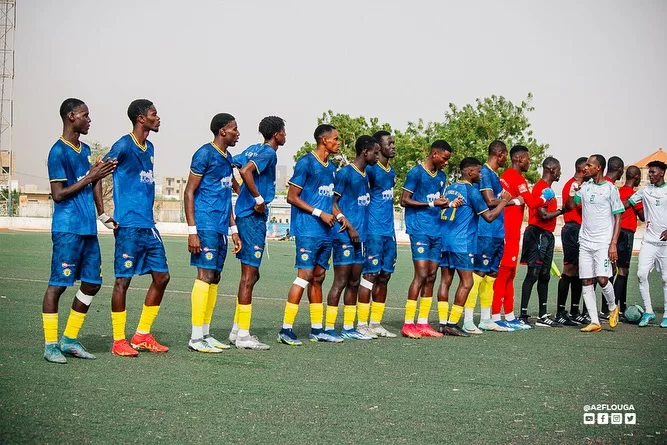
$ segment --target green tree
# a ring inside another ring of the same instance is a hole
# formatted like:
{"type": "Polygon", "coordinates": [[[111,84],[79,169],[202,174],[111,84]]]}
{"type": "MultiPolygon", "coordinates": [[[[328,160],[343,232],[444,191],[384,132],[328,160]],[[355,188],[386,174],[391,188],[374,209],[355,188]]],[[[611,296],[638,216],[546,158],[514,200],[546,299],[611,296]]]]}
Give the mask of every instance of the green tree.
{"type": "MultiPolygon", "coordinates": [[[[113,185],[112,176],[110,174],[102,180],[102,195],[105,211],[108,215],[112,215],[113,209],[113,185]]],[[[88,143],[91,149],[91,164],[95,163],[110,151],[110,147],[104,146],[96,141],[92,143],[88,143]]]]}
{"type": "Polygon", "coordinates": [[[0,203],[2,204],[0,208],[0,216],[18,216],[19,212],[20,200],[20,192],[17,190],[13,190],[10,195],[11,203],[9,203],[8,196],[8,190],[10,190],[7,187],[0,189],[0,203]],[[11,207],[11,214],[9,214],[9,207],[11,207]]]}

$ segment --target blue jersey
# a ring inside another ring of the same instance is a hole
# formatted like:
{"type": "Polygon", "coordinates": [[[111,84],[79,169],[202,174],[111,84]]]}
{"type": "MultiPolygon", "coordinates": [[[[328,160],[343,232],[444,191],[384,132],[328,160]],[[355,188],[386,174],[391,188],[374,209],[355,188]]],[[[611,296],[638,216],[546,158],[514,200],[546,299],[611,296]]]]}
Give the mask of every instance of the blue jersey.
{"type": "Polygon", "coordinates": [[[195,152],[192,158],[190,169],[192,174],[201,177],[201,181],[194,193],[194,210],[197,229],[214,231],[227,236],[232,206],[232,180],[233,176],[232,155],[228,152],[224,152],[212,142],[204,145],[195,152]]]}
{"type": "MultiPolygon", "coordinates": [[[[250,162],[254,163],[255,169],[252,173],[256,187],[260,194],[264,199],[266,206],[266,211],[268,215],[268,204],[272,202],[275,197],[275,190],[277,158],[276,151],[269,144],[257,144],[249,147],[239,155],[234,156],[233,161],[234,165],[240,168],[250,162]]],[[[235,206],[235,214],[240,217],[250,216],[254,213],[255,200],[244,184],[242,184],[235,206]]]]}
{"type": "Polygon", "coordinates": [[[442,211],[441,216],[443,223],[441,227],[442,239],[442,250],[457,253],[476,253],[477,249],[477,237],[478,215],[489,210],[479,190],[470,183],[466,181],[459,181],[448,186],[445,192],[445,196],[449,201],[453,201],[458,198],[463,198],[463,203],[460,207],[454,208],[446,208],[442,211]]]}
{"type": "MultiPolygon", "coordinates": [[[[366,172],[361,172],[353,163],[344,167],[337,172],[334,184],[334,193],[340,196],[338,202],[338,206],[347,219],[354,227],[359,235],[359,241],[363,243],[366,239],[368,216],[368,207],[370,203],[370,197],[368,181],[366,172]]],[[[345,242],[352,242],[347,231],[339,232],[341,226],[337,221],[334,227],[334,232],[340,241],[345,242]]]]}
{"type": "MultiPolygon", "coordinates": [[[[301,189],[300,198],[310,205],[327,213],[332,213],[334,183],[336,167],[331,161],[323,162],[312,152],[301,157],[296,163],[293,176],[288,183],[301,189]]],[[[326,224],[319,218],[301,210],[295,206],[291,208],[291,233],[295,236],[301,236],[322,239],[332,239],[335,235],[333,229],[326,224]]]]}
{"type": "MultiPolygon", "coordinates": [[[[91,183],[78,193],[60,202],[54,202],[54,211],[52,219],[52,232],[64,232],[81,235],[97,235],[96,218],[93,195],[93,187],[91,183]]],[[[74,184],[85,177],[91,167],[91,151],[89,146],[81,142],[78,148],[61,138],[51,148],[48,158],[48,172],[50,182],[63,182],[66,188],[74,184]]]]}
{"type": "Polygon", "coordinates": [[[153,208],[155,192],[155,185],[153,169],[154,163],[154,147],[150,141],[146,140],[144,146],[140,145],[132,133],[119,139],[111,148],[105,159],[117,159],[118,165],[113,174],[113,186],[114,218],[120,227],[145,228],[154,228],[153,208]]]}
{"type": "MultiPolygon", "coordinates": [[[[442,171],[438,170],[434,173],[429,171],[420,163],[414,167],[409,171],[402,189],[412,192],[412,199],[421,202],[432,202],[441,197],[446,183],[446,176],[442,171]]],[[[436,207],[417,208],[407,207],[405,211],[406,233],[413,235],[428,235],[437,232],[436,227],[438,227],[440,216],[440,208],[436,207]]]]}
{"type": "MultiPolygon", "coordinates": [[[[480,182],[474,185],[481,193],[485,190],[491,190],[496,198],[500,198],[503,190],[498,174],[485,164],[481,169],[481,173],[480,182]]],[[[504,210],[495,220],[490,223],[486,222],[483,218],[479,218],[478,225],[478,236],[490,237],[504,239],[504,235],[505,235],[503,218],[504,210]]]]}
{"type": "Polygon", "coordinates": [[[379,161],[374,165],[370,165],[366,167],[366,172],[368,179],[370,190],[371,201],[368,210],[368,225],[367,234],[386,236],[395,236],[394,223],[394,214],[393,197],[394,187],[396,180],[396,171],[389,165],[385,168],[379,161]]]}

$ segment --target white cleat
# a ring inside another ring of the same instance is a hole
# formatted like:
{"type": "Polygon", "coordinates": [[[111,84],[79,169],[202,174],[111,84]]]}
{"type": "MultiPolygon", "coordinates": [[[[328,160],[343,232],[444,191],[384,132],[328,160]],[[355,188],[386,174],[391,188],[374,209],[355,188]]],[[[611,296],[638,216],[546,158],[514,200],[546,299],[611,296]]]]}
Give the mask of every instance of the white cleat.
{"type": "Polygon", "coordinates": [[[362,334],[370,337],[374,339],[378,339],[378,335],[375,333],[373,328],[368,325],[363,325],[359,324],[356,328],[358,332],[362,334]]]}
{"type": "Polygon", "coordinates": [[[481,320],[479,324],[479,329],[486,331],[507,332],[511,332],[510,329],[500,326],[490,319],[486,320],[481,320]]]}
{"type": "Polygon", "coordinates": [[[265,350],[271,349],[268,345],[260,342],[256,336],[252,335],[253,336],[249,335],[244,337],[237,337],[235,341],[235,345],[237,349],[265,350]]]}
{"type": "Polygon", "coordinates": [[[191,339],[188,344],[188,349],[195,352],[210,353],[221,353],[222,350],[209,345],[204,339],[191,339]]]}
{"type": "Polygon", "coordinates": [[[235,345],[236,341],[238,337],[238,331],[236,330],[231,330],[228,339],[230,344],[235,345]]]}
{"type": "Polygon", "coordinates": [[[395,338],[397,337],[397,335],[387,330],[380,324],[372,324],[368,326],[370,327],[368,328],[374,333],[376,337],[395,338]]]}
{"type": "Polygon", "coordinates": [[[470,334],[483,334],[483,331],[478,328],[473,322],[468,322],[470,323],[464,323],[463,327],[463,331],[470,334]]]}
{"type": "Polygon", "coordinates": [[[203,339],[208,345],[217,349],[223,350],[226,349],[230,349],[230,346],[221,342],[209,335],[203,337],[203,339]]]}

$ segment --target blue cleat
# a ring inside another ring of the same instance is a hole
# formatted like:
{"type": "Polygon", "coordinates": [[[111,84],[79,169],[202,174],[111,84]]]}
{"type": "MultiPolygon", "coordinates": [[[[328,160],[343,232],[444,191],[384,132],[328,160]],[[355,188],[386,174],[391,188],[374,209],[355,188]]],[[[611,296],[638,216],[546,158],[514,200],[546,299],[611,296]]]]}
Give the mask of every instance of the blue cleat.
{"type": "Polygon", "coordinates": [[[516,331],[517,330],[528,330],[532,328],[530,326],[519,319],[515,319],[510,321],[506,321],[507,325],[516,331]]]}
{"type": "Polygon", "coordinates": [[[650,322],[655,320],[656,318],[654,314],[655,313],[650,313],[644,312],[646,313],[643,313],[641,318],[638,324],[639,327],[646,327],[649,323],[650,322]]]}
{"type": "Polygon", "coordinates": [[[60,341],[59,348],[63,354],[73,356],[78,358],[87,359],[97,359],[94,355],[89,353],[78,340],[63,336],[60,341]]]}
{"type": "Polygon", "coordinates": [[[354,329],[344,329],[341,331],[341,335],[342,339],[368,340],[372,340],[374,338],[373,337],[360,333],[360,332],[353,328],[354,329]]]}
{"type": "Polygon", "coordinates": [[[318,329],[312,328],[308,338],[312,342],[328,342],[339,343],[344,341],[335,331],[331,330],[326,331],[323,329],[318,329]]]}
{"type": "Polygon", "coordinates": [[[296,335],[291,328],[288,329],[284,328],[280,330],[277,340],[277,342],[292,346],[301,346],[302,342],[298,339],[296,335]]]}
{"type": "Polygon", "coordinates": [[[663,328],[667,328],[667,316],[663,316],[663,318],[660,324],[660,327],[663,328]]]}
{"type": "Polygon", "coordinates": [[[44,350],[44,359],[51,363],[66,364],[67,360],[60,350],[57,344],[51,343],[53,344],[46,344],[44,350]]]}
{"type": "Polygon", "coordinates": [[[511,326],[508,322],[503,320],[498,320],[500,321],[495,321],[495,324],[508,332],[512,332],[516,330],[515,328],[511,326]]]}

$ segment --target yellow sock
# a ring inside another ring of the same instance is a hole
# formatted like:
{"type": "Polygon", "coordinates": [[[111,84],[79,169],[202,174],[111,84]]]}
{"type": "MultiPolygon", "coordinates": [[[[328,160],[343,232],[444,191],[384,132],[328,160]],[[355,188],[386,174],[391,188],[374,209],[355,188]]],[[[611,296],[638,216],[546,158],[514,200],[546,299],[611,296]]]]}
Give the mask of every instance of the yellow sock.
{"type": "Polygon", "coordinates": [[[239,319],[239,307],[240,305],[238,301],[238,297],[236,297],[235,302],[235,310],[234,319],[233,323],[238,327],[239,319]]]}
{"type": "MultiPolygon", "coordinates": [[[[201,327],[203,326],[209,297],[210,285],[203,281],[195,279],[191,294],[191,318],[192,326],[197,327],[201,327]]],[[[193,338],[202,338],[200,336],[193,338]]]]}
{"type": "Polygon", "coordinates": [[[428,323],[428,318],[430,310],[432,303],[432,297],[421,297],[419,309],[418,319],[417,324],[424,324],[428,323]]]}
{"type": "Polygon", "coordinates": [[[371,308],[371,314],[370,316],[372,325],[373,324],[380,324],[382,320],[384,311],[385,309],[385,303],[375,302],[373,302],[371,308]]]}
{"type": "Polygon", "coordinates": [[[460,320],[464,308],[461,306],[454,304],[451,309],[451,311],[449,319],[449,324],[457,324],[460,320]]]}
{"type": "Polygon", "coordinates": [[[136,332],[140,334],[145,334],[150,333],[151,328],[154,321],[159,311],[160,306],[146,306],[144,303],[142,312],[139,321],[136,332]]]}
{"type": "Polygon", "coordinates": [[[494,292],[493,291],[493,286],[496,278],[488,275],[484,277],[484,280],[480,286],[480,296],[481,320],[487,320],[491,319],[491,307],[492,305],[494,292]]]}
{"type": "Polygon", "coordinates": [[[239,336],[243,337],[249,335],[249,331],[251,322],[252,304],[243,305],[239,304],[238,307],[238,320],[239,336]]]}
{"type": "Polygon", "coordinates": [[[87,313],[78,312],[70,308],[70,314],[66,325],[65,330],[63,335],[69,338],[76,339],[83,324],[87,313]]]}
{"type": "Polygon", "coordinates": [[[449,307],[449,303],[446,301],[438,301],[438,304],[439,324],[446,324],[448,320],[449,307]]]}
{"type": "Polygon", "coordinates": [[[414,319],[417,307],[417,301],[408,299],[406,302],[405,311],[405,321],[403,321],[407,324],[414,324],[414,319]]]}
{"type": "Polygon", "coordinates": [[[43,324],[45,343],[57,343],[58,339],[58,313],[42,313],[43,324]]]}
{"type": "Polygon", "coordinates": [[[483,281],[483,277],[482,277],[474,273],[472,274],[473,280],[473,285],[469,293],[465,303],[464,307],[470,309],[474,309],[477,303],[478,294],[479,294],[480,285],[483,281]]]}
{"type": "Polygon", "coordinates": [[[356,305],[344,305],[344,324],[343,329],[354,329],[354,322],[356,314],[357,309],[356,305]]]}
{"type": "Polygon", "coordinates": [[[357,312],[358,324],[365,325],[368,323],[368,319],[370,311],[371,305],[370,303],[358,303],[357,308],[357,312]]]}
{"type": "Polygon", "coordinates": [[[330,330],[335,328],[335,325],[337,317],[338,312],[338,308],[337,306],[333,306],[327,305],[326,314],[326,318],[325,329],[330,330]]]}
{"type": "Polygon", "coordinates": [[[218,284],[210,284],[208,290],[208,297],[206,303],[206,307],[204,315],[203,323],[210,326],[212,318],[217,299],[218,284]]]}
{"type": "Polygon", "coordinates": [[[311,328],[316,329],[322,329],[322,325],[323,317],[324,312],[323,303],[310,303],[309,307],[310,311],[311,328]]]}
{"type": "Polygon", "coordinates": [[[127,316],[126,310],[121,312],[111,312],[112,321],[112,325],[113,337],[114,341],[126,339],[125,338],[126,314],[127,316]]]}
{"type": "Polygon", "coordinates": [[[294,304],[289,302],[286,302],[284,317],[283,322],[283,329],[292,329],[294,321],[298,312],[298,308],[299,308],[298,304],[294,304]]]}

